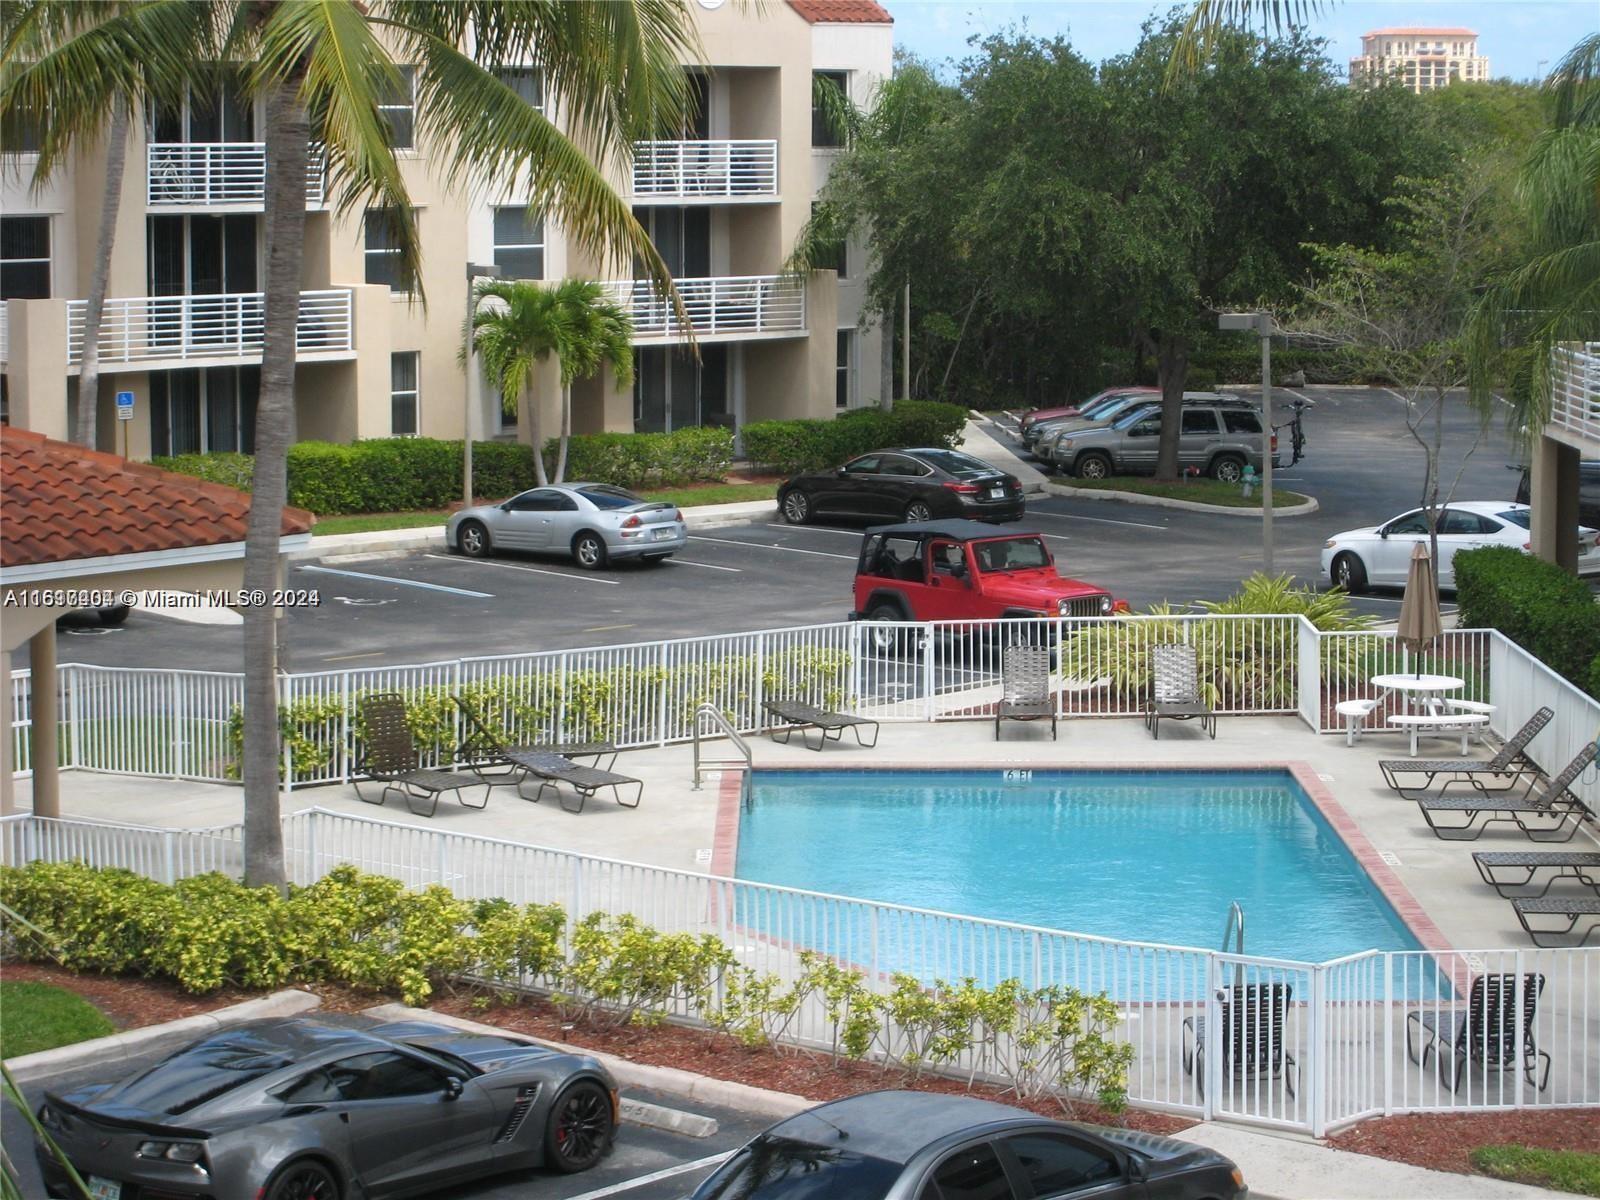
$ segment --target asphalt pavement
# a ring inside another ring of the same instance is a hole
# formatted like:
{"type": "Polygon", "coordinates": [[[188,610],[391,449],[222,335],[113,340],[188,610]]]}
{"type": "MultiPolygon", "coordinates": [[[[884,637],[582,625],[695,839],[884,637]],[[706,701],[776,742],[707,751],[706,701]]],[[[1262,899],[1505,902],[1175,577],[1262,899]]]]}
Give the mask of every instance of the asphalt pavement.
{"type": "MultiPolygon", "coordinates": [[[[437,551],[371,559],[339,555],[292,565],[288,586],[315,590],[319,604],[288,611],[282,667],[297,673],[673,638],[843,620],[850,609],[854,563],[863,525],[789,527],[772,515],[692,535],[687,552],[659,566],[626,565],[591,574],[562,559],[519,556],[476,561],[437,551]]],[[[1099,584],[1138,607],[1162,601],[1182,606],[1225,597],[1263,563],[1259,522],[1251,518],[1051,495],[1031,498],[1025,524],[1046,535],[1061,573],[1099,584]]],[[[1420,503],[1426,456],[1405,425],[1405,404],[1387,389],[1295,389],[1317,403],[1306,415],[1307,458],[1276,473],[1278,485],[1317,497],[1318,513],[1275,520],[1277,569],[1318,584],[1320,547],[1334,532],[1377,523],[1420,503]]],[[[236,624],[197,624],[139,609],[120,630],[62,631],[60,659],[114,666],[163,666],[238,671],[241,634],[236,624]]],[[[1480,435],[1478,417],[1459,396],[1445,410],[1445,480],[1460,476],[1457,499],[1510,499],[1516,484],[1510,440],[1498,415],[1480,435]]],[[[1358,598],[1357,609],[1390,619],[1398,613],[1399,593],[1358,598]]]]}

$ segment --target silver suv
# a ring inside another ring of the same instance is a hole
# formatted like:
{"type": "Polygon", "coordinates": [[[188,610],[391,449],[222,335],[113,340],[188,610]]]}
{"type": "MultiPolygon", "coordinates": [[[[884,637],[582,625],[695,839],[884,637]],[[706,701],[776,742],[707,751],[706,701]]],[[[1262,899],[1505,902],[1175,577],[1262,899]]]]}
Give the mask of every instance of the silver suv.
{"type": "MultiPolygon", "coordinates": [[[[1185,394],[1179,443],[1179,468],[1195,468],[1223,482],[1239,482],[1248,463],[1259,473],[1263,467],[1263,434],[1259,409],[1237,397],[1215,394],[1204,396],[1185,394]]],[[[1049,448],[1049,461],[1059,471],[1093,480],[1118,475],[1153,473],[1157,463],[1162,406],[1156,402],[1126,410],[1109,423],[1064,431],[1049,448]]]]}

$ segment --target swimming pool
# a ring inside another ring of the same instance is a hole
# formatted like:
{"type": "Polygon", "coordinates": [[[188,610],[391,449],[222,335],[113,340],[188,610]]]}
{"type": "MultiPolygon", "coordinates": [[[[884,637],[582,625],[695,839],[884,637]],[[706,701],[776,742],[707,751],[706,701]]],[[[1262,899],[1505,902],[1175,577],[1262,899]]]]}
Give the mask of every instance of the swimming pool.
{"type": "MultiPolygon", "coordinates": [[[[1238,900],[1247,915],[1246,953],[1315,963],[1365,950],[1417,950],[1419,942],[1288,771],[988,771],[766,771],[754,776],[751,803],[740,819],[735,874],[741,879],[1130,941],[1216,950],[1231,902],[1238,900]]],[[[866,957],[859,930],[829,935],[828,951],[860,962],[866,957]]],[[[892,953],[879,946],[871,954],[886,970],[898,968],[892,953]]]]}

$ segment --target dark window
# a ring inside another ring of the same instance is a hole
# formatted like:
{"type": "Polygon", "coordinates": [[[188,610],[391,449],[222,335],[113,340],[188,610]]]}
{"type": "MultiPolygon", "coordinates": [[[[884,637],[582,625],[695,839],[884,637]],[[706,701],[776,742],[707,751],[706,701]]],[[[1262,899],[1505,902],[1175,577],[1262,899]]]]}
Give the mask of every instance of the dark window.
{"type": "Polygon", "coordinates": [[[1005,1143],[1020,1163],[1037,1196],[1046,1197],[1061,1195],[1093,1184],[1120,1177],[1121,1169],[1115,1157],[1107,1152],[1056,1134],[1038,1133],[1018,1135],[1007,1139],[1005,1143]]]}
{"type": "Polygon", "coordinates": [[[1219,431],[1216,416],[1213,410],[1185,410],[1182,415],[1181,434],[1186,435],[1214,435],[1219,431]]]}
{"type": "Polygon", "coordinates": [[[1155,437],[1159,436],[1161,426],[1159,417],[1142,419],[1131,425],[1127,432],[1129,437],[1155,437]]]}
{"type": "Polygon", "coordinates": [[[647,503],[644,499],[622,488],[608,485],[596,485],[577,489],[582,495],[598,508],[605,509],[619,509],[647,503]]]}
{"type": "Polygon", "coordinates": [[[849,406],[851,391],[852,362],[854,343],[854,330],[838,330],[837,335],[836,372],[836,408],[843,409],[849,406]]]}
{"type": "Polygon", "coordinates": [[[365,212],[364,228],[365,283],[373,284],[387,284],[393,292],[407,293],[414,290],[414,283],[406,269],[398,233],[388,209],[370,209],[365,212]]]}
{"type": "Polygon", "coordinates": [[[859,457],[845,464],[844,471],[848,474],[875,474],[880,472],[881,455],[872,454],[859,457]]]}
{"type": "Polygon", "coordinates": [[[415,68],[411,66],[401,66],[396,68],[400,76],[398,83],[387,88],[380,98],[377,106],[380,119],[387,127],[389,147],[403,149],[413,147],[415,118],[414,97],[415,68]]]}
{"type": "Polygon", "coordinates": [[[884,538],[868,554],[866,574],[883,577],[919,579],[921,575],[921,542],[913,538],[884,538]]]}
{"type": "Polygon", "coordinates": [[[529,106],[541,110],[544,104],[542,76],[538,69],[533,67],[503,68],[496,73],[499,80],[512,90],[529,106]]]}
{"type": "Polygon", "coordinates": [[[965,550],[960,544],[947,542],[935,542],[932,548],[931,559],[935,573],[950,575],[962,574],[965,570],[965,550]]]}
{"type": "Polygon", "coordinates": [[[1252,411],[1232,409],[1226,409],[1221,412],[1224,427],[1228,433],[1260,434],[1262,430],[1259,415],[1252,411]]]}
{"type": "Polygon", "coordinates": [[[391,358],[391,433],[397,436],[414,435],[418,432],[419,406],[419,364],[420,352],[392,353],[391,358]]]}
{"type": "Polygon", "coordinates": [[[821,148],[835,148],[845,145],[842,135],[826,117],[824,108],[818,104],[815,90],[830,86],[837,89],[840,99],[848,97],[848,71],[814,71],[813,76],[814,90],[812,112],[813,146],[821,148]]]}
{"type": "MultiPolygon", "coordinates": [[[[815,266],[821,269],[833,268],[840,280],[848,279],[848,242],[843,236],[834,236],[820,243],[816,257],[815,266]]],[[[836,233],[836,219],[831,215],[833,210],[823,210],[821,201],[813,201],[811,210],[813,221],[818,220],[819,210],[829,225],[817,231],[821,233],[836,233]]]]}
{"type": "Polygon", "coordinates": [[[540,280],[544,278],[544,260],[545,236],[542,217],[530,217],[525,206],[503,206],[494,208],[494,238],[493,261],[500,267],[502,276],[509,279],[540,280]]]}
{"type": "Polygon", "coordinates": [[[275,1090],[272,1094],[286,1104],[312,1104],[334,1102],[343,1097],[326,1070],[318,1069],[275,1090]]]}
{"type": "Polygon", "coordinates": [[[1159,408],[1137,407],[1121,411],[1112,424],[1112,428],[1120,431],[1128,429],[1140,421],[1150,417],[1159,422],[1159,408]]]}
{"type": "Polygon", "coordinates": [[[43,125],[36,110],[18,107],[11,112],[0,127],[0,152],[11,154],[36,153],[40,149],[43,125]]]}
{"type": "Polygon", "coordinates": [[[883,1197],[899,1176],[900,1166],[879,1159],[861,1156],[835,1147],[818,1146],[782,1138],[764,1136],[738,1153],[712,1178],[705,1193],[707,1200],[834,1200],[841,1197],[883,1197]]]}
{"type": "Polygon", "coordinates": [[[901,455],[887,454],[882,457],[879,467],[879,473],[887,476],[904,477],[919,477],[927,473],[925,468],[911,459],[901,455]]]}
{"type": "Polygon", "coordinates": [[[1390,535],[1401,534],[1425,534],[1429,532],[1429,526],[1426,513],[1419,510],[1404,515],[1392,522],[1384,531],[1390,535]]]}
{"type": "Polygon", "coordinates": [[[0,216],[0,300],[49,298],[51,294],[50,251],[50,218],[46,216],[0,216]]]}
{"type": "Polygon", "coordinates": [[[510,501],[506,507],[511,511],[561,511],[565,507],[562,502],[572,503],[562,493],[549,489],[539,489],[522,494],[510,501]]]}
{"type": "Polygon", "coordinates": [[[1530,510],[1508,510],[1497,514],[1500,520],[1507,522],[1524,530],[1531,530],[1530,510]]]}
{"type": "Polygon", "coordinates": [[[925,462],[958,478],[970,478],[996,475],[996,469],[976,458],[958,451],[935,448],[926,450],[920,449],[915,452],[925,462]]]}
{"type": "Polygon", "coordinates": [[[1005,540],[979,543],[975,548],[979,570],[986,573],[1038,568],[1049,565],[1050,559],[1041,539],[1036,538],[1016,538],[1005,540]]]}
{"type": "Polygon", "coordinates": [[[1455,510],[1446,510],[1440,532],[1449,535],[1477,535],[1494,532],[1497,527],[1488,525],[1475,513],[1455,510]]]}
{"type": "Polygon", "coordinates": [[[443,1091],[445,1084],[442,1072],[411,1057],[390,1051],[378,1051],[342,1060],[328,1067],[328,1074],[344,1099],[353,1101],[376,1100],[433,1093],[443,1091]]]}
{"type": "Polygon", "coordinates": [[[986,1143],[958,1151],[944,1160],[935,1171],[931,1181],[933,1190],[924,1189],[923,1197],[936,1196],[943,1200],[1010,1200],[1013,1194],[1003,1168],[993,1148],[986,1143]]]}

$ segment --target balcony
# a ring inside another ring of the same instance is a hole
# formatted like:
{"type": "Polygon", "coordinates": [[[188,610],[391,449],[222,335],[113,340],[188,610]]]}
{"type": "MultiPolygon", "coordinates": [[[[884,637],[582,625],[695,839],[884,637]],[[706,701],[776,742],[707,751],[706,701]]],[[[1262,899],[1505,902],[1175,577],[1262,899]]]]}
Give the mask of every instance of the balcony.
{"type": "Polygon", "coordinates": [[[772,202],[777,200],[777,143],[773,140],[681,140],[635,142],[632,181],[632,199],[639,204],[772,202]]]}
{"type": "Polygon", "coordinates": [[[1580,439],[1591,447],[1600,446],[1600,341],[1560,345],[1554,351],[1551,408],[1547,431],[1557,436],[1568,435],[1561,440],[1573,441],[1580,439]]]}
{"type": "MultiPolygon", "coordinates": [[[[165,369],[188,365],[254,364],[260,362],[263,339],[263,293],[253,293],[107,299],[100,330],[100,362],[102,370],[165,369]]],[[[323,361],[354,358],[352,293],[346,289],[302,291],[297,334],[297,361],[323,361]]],[[[80,364],[84,337],[86,301],[67,302],[67,356],[69,368],[80,364]]]]}
{"type": "MultiPolygon", "coordinates": [[[[253,212],[264,208],[265,145],[259,142],[207,143],[184,142],[156,142],[147,145],[147,207],[159,210],[187,210],[253,212]]],[[[312,148],[307,174],[307,208],[319,208],[325,205],[325,155],[319,146],[312,148]]]]}
{"type": "MultiPolygon", "coordinates": [[[[702,341],[731,341],[778,337],[806,337],[805,280],[781,275],[677,279],[675,284],[686,310],[695,339],[702,341]]],[[[670,302],[655,293],[649,280],[607,282],[607,291],[633,316],[635,344],[660,344],[686,340],[687,332],[670,302]]]]}

